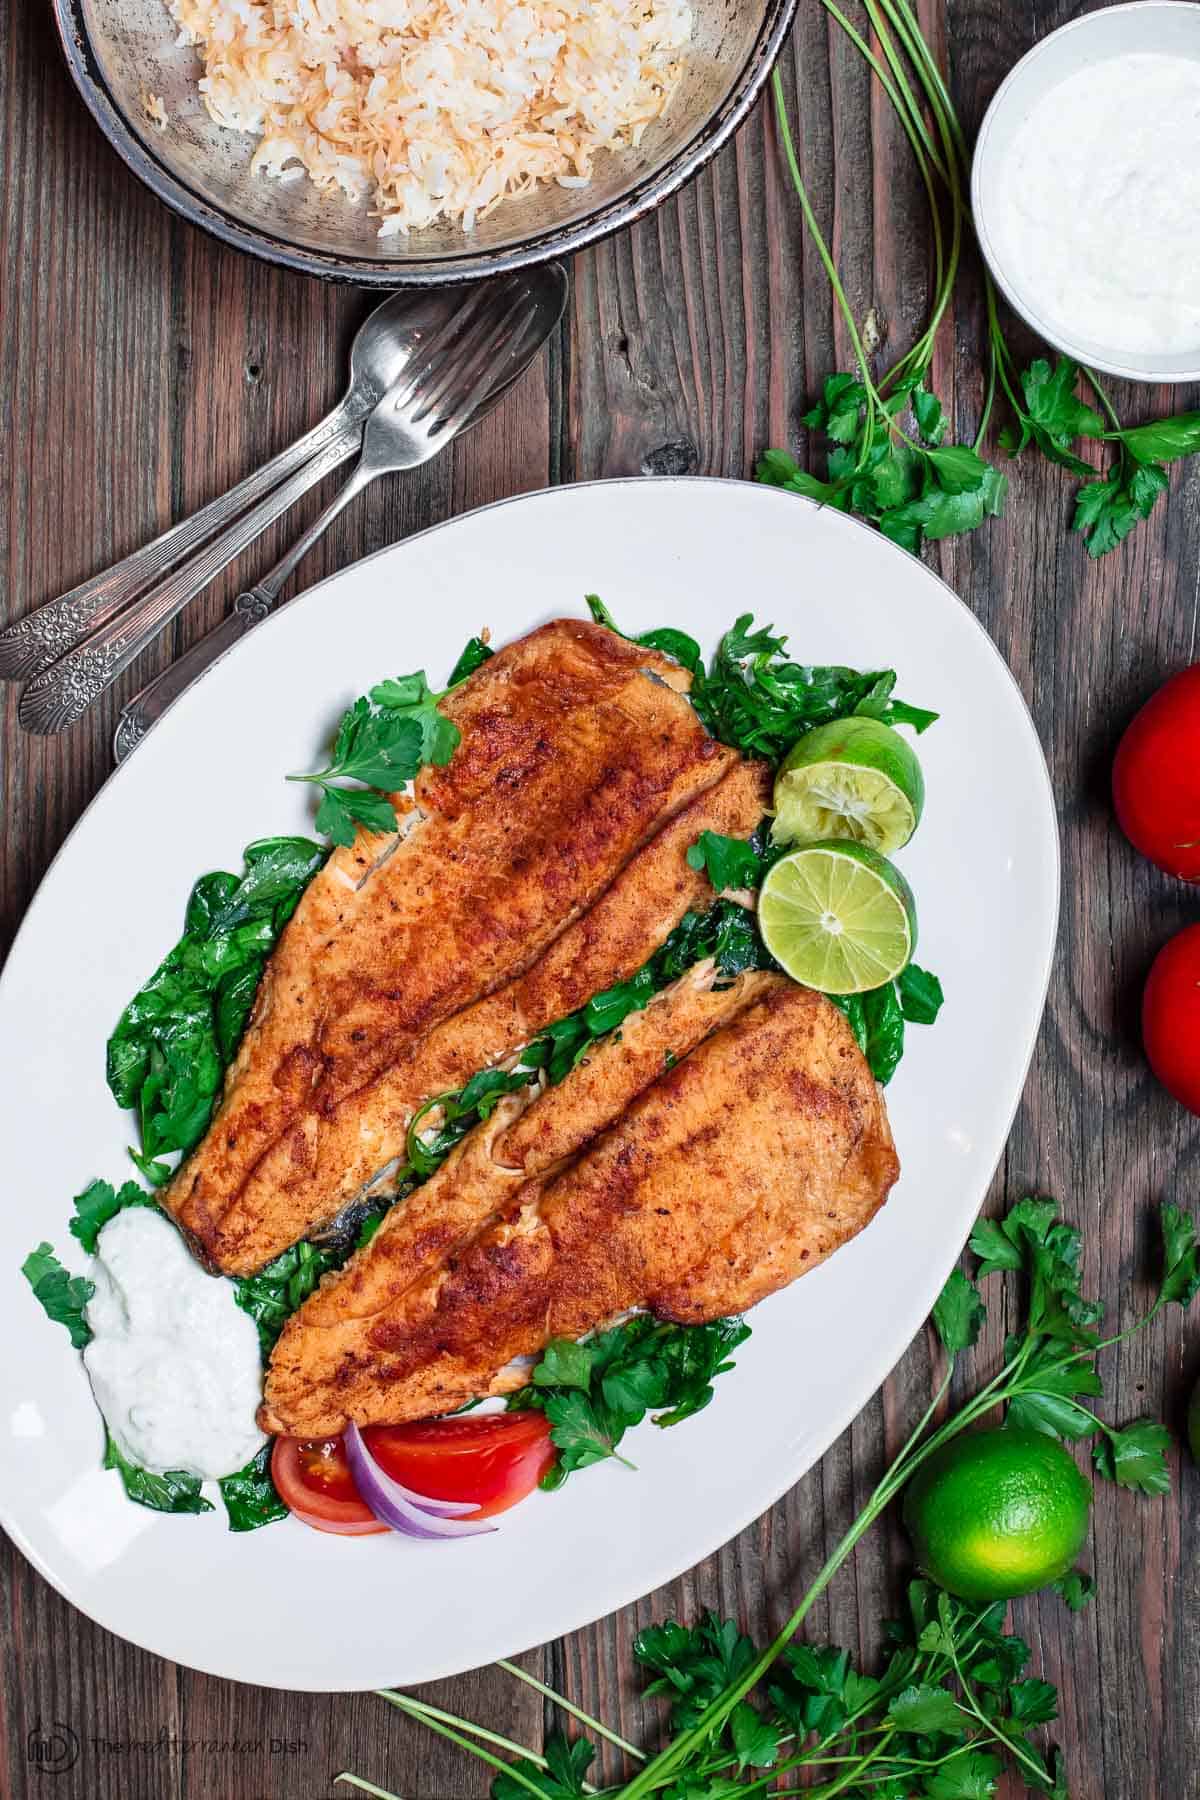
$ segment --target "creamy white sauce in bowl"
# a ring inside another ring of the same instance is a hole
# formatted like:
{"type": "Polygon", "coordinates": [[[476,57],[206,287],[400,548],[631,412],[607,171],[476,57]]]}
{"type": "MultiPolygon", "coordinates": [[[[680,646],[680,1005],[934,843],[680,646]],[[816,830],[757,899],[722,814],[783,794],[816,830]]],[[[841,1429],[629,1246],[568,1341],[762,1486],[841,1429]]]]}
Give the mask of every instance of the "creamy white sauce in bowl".
{"type": "Polygon", "coordinates": [[[243,1468],[265,1441],[254,1420],[261,1393],[261,1364],[257,1331],[252,1318],[237,1306],[231,1282],[207,1274],[193,1258],[177,1229],[155,1208],[137,1206],[117,1214],[101,1229],[91,1275],[96,1289],[85,1311],[93,1336],[82,1353],[96,1401],[121,1452],[129,1461],[154,1471],[181,1470],[206,1478],[219,1478],[243,1468]]]}
{"type": "Polygon", "coordinates": [[[1087,15],[1044,40],[1010,74],[995,98],[981,130],[972,181],[972,199],[981,245],[996,281],[1017,310],[1053,345],[1100,369],[1151,381],[1187,380],[1200,376],[1200,6],[1143,0],[1087,15]]]}

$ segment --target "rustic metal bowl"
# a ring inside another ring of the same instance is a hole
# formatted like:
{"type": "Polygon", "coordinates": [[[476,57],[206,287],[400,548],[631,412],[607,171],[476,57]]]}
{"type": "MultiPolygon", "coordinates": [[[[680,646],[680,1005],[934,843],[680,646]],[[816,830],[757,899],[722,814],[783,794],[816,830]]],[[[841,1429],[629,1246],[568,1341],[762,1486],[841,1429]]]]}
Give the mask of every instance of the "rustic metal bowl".
{"type": "Polygon", "coordinates": [[[196,87],[196,52],[177,44],[177,30],[162,0],[52,0],[68,66],[87,106],[119,155],[162,201],[221,240],[270,262],[335,281],[383,287],[464,281],[571,253],[640,217],[681,186],[716,152],[743,119],[761,89],[790,24],[798,0],[694,0],[695,26],[682,80],[664,118],[647,131],[638,149],[598,156],[593,182],[586,189],[547,188],[504,203],[469,235],[444,223],[404,238],[381,239],[366,206],[318,192],[307,180],[285,183],[249,173],[254,139],[218,127],[208,117],[196,87]],[[163,99],[168,117],[166,130],[158,130],[145,111],[149,95],[163,99]]]}

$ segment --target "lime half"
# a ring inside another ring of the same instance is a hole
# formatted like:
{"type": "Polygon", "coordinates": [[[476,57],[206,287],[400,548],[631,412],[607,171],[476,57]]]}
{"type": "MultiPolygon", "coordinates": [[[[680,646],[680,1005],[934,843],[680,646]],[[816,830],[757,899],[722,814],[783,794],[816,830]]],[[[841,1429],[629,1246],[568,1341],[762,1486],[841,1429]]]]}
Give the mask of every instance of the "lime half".
{"type": "Polygon", "coordinates": [[[865,844],[886,855],[905,845],[918,825],[924,801],[924,783],[919,759],[902,734],[870,717],[853,717],[817,727],[798,741],[782,764],[775,783],[773,840],[778,843],[806,843],[842,839],[865,844]]]}
{"type": "Polygon", "coordinates": [[[900,973],[911,958],[916,942],[916,918],[912,893],[899,871],[877,852],[855,843],[828,842],[793,851],[774,864],[764,879],[759,898],[759,924],[766,947],[793,980],[824,992],[846,995],[878,988],[900,973]]]}

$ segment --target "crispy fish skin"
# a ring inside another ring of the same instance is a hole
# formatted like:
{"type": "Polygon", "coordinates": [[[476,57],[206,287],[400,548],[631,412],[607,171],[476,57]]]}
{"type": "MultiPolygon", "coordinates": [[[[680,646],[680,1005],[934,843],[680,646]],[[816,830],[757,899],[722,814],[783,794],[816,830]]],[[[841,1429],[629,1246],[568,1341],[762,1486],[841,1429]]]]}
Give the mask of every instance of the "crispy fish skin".
{"type": "MultiPolygon", "coordinates": [[[[337,1306],[338,1282],[330,1281],[287,1324],[271,1360],[260,1421],[266,1430],[325,1436],[357,1423],[399,1422],[445,1412],[474,1397],[511,1386],[510,1362],[537,1354],[554,1335],[577,1338],[635,1307],[699,1321],[719,1317],[803,1274],[868,1224],[900,1172],[881,1096],[843,1015],[824,998],[774,975],[748,977],[732,1014],[632,1099],[619,1090],[622,1113],[573,1157],[538,1177],[495,1159],[523,1144],[537,1152],[536,1111],[555,1097],[548,1093],[471,1154],[492,1160],[496,1173],[474,1197],[474,1210],[487,1221],[431,1254],[416,1279],[409,1278],[419,1257],[406,1256],[393,1283],[373,1260],[378,1237],[349,1266],[345,1280],[359,1287],[353,1310],[337,1306]]],[[[601,1051],[589,1072],[589,1092],[605,1078],[601,1051]]],[[[446,1164],[444,1197],[455,1195],[459,1179],[446,1164]]]]}
{"type": "Polygon", "coordinates": [[[498,653],[441,703],[463,737],[448,766],[421,772],[404,826],[395,840],[364,839],[334,855],[310,886],[268,964],[249,1026],[208,1134],[165,1191],[164,1201],[211,1266],[236,1274],[257,1269],[299,1235],[286,1205],[274,1231],[270,1222],[283,1172],[312,1169],[324,1119],[398,1060],[406,1046],[525,971],[601,894],[661,826],[735,767],[740,758],[711,738],[677,688],[686,677],[671,661],[585,621],[553,621],[498,653]],[[226,1232],[223,1221],[261,1161],[273,1151],[279,1173],[256,1198],[257,1217],[226,1232]]]}

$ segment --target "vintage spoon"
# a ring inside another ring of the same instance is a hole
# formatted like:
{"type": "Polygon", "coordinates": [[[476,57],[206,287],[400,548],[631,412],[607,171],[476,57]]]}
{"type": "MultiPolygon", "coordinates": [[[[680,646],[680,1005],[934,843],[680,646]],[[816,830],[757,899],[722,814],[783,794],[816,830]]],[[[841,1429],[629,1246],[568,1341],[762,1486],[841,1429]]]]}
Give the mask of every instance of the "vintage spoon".
{"type": "Polygon", "coordinates": [[[230,490],[119,562],[57,598],[49,600],[0,631],[0,679],[26,679],[41,671],[123,610],[143,589],[306,464],[310,482],[299,476],[293,488],[296,497],[357,449],[366,416],[401,372],[411,352],[414,332],[427,327],[432,301],[444,309],[448,298],[444,289],[433,296],[404,292],[393,294],[372,311],[359,330],[351,347],[349,384],[346,393],[328,415],[294,443],[230,490]],[[330,457],[318,468],[316,459],[322,451],[330,457]]]}
{"type": "MultiPolygon", "coordinates": [[[[119,764],[189,686],[270,613],[283,586],[325,526],[320,519],[255,585],[237,596],[228,615],[144,687],[120,712],[113,738],[114,757],[119,764]]],[[[497,369],[497,377],[457,435],[472,428],[495,407],[539,351],[561,316],[567,296],[567,280],[560,264],[552,263],[537,271],[538,303],[525,330],[514,337],[508,368],[497,369]]]]}
{"type": "MultiPolygon", "coordinates": [[[[514,352],[526,347],[535,319],[545,318],[547,331],[561,314],[564,276],[550,280],[544,270],[533,270],[457,292],[455,309],[417,342],[403,373],[368,418],[363,454],[354,476],[297,547],[297,562],[347,502],[369,482],[385,472],[414,467],[432,457],[473,418],[486,395],[511,382],[529,356],[514,367],[514,352]]],[[[149,645],[217,570],[234,558],[283,509],[274,496],[230,529],[218,547],[211,546],[31,680],[22,696],[18,715],[24,728],[52,734],[73,724],[149,645]]],[[[328,466],[329,448],[316,458],[328,466]]]]}

